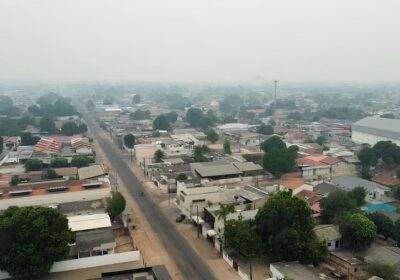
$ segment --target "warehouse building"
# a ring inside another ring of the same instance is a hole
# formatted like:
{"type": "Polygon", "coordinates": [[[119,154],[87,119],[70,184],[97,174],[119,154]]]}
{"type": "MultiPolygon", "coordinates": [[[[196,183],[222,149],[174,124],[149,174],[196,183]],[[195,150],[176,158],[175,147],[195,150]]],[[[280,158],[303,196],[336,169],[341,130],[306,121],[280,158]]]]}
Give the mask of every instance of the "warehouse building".
{"type": "Polygon", "coordinates": [[[380,141],[391,141],[396,144],[400,146],[400,119],[389,119],[377,117],[367,117],[360,120],[352,125],[352,141],[356,143],[361,144],[366,143],[372,146],[373,145],[380,141]]]}

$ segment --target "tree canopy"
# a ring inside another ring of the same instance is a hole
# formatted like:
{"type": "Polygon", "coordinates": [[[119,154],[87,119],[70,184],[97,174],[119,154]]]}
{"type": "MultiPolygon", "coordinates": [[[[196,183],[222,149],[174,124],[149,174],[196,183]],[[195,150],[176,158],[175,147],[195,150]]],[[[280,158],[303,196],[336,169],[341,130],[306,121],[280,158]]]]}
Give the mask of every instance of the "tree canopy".
{"type": "Polygon", "coordinates": [[[68,220],[56,210],[48,207],[24,207],[20,208],[14,207],[9,207],[0,217],[0,234],[2,241],[0,244],[0,269],[6,271],[12,276],[16,278],[34,277],[46,274],[51,268],[54,262],[62,260],[67,257],[69,250],[68,244],[73,243],[75,238],[74,233],[69,230],[68,224],[68,220]]]}
{"type": "Polygon", "coordinates": [[[130,118],[134,120],[143,120],[150,119],[150,111],[148,110],[141,110],[139,109],[134,112],[130,113],[130,118]]]}
{"type": "Polygon", "coordinates": [[[156,117],[153,122],[153,130],[169,130],[171,128],[170,123],[168,119],[165,115],[160,115],[156,117]]]}
{"type": "Polygon", "coordinates": [[[107,211],[111,218],[112,219],[114,219],[124,211],[126,206],[126,201],[124,197],[121,193],[117,192],[114,192],[110,201],[107,208],[107,211]]]}
{"type": "Polygon", "coordinates": [[[25,164],[25,168],[27,172],[32,171],[38,171],[42,170],[43,166],[43,164],[42,160],[34,158],[32,159],[27,160],[25,164]]]}
{"type": "Polygon", "coordinates": [[[155,151],[154,156],[154,161],[157,163],[159,163],[163,161],[161,160],[165,157],[165,153],[161,150],[159,149],[155,151]]]}
{"type": "Polygon", "coordinates": [[[312,217],[312,212],[309,206],[305,201],[293,196],[291,192],[285,191],[274,194],[257,213],[255,220],[257,231],[261,238],[264,248],[271,257],[279,261],[293,261],[297,260],[306,263],[317,263],[324,259],[327,253],[327,249],[324,243],[318,242],[313,230],[314,224],[312,217]]]}
{"type": "Polygon", "coordinates": [[[132,149],[134,147],[135,143],[135,136],[130,133],[125,135],[124,136],[123,141],[127,148],[132,149]]]}
{"type": "Polygon", "coordinates": [[[61,168],[68,167],[69,165],[67,158],[63,157],[58,157],[51,159],[50,167],[51,166],[53,168],[61,168]]]}
{"type": "Polygon", "coordinates": [[[93,162],[93,159],[89,157],[80,155],[81,156],[76,156],[72,157],[71,164],[72,167],[76,167],[79,168],[89,166],[89,164],[93,162]]]}
{"type": "Polygon", "coordinates": [[[261,238],[257,235],[255,226],[253,221],[245,221],[240,218],[237,220],[230,220],[226,221],[224,229],[224,236],[225,246],[232,248],[239,252],[247,258],[259,255],[261,251],[261,238]]]}
{"type": "Polygon", "coordinates": [[[270,125],[261,124],[257,131],[259,133],[265,135],[272,135],[274,133],[274,129],[272,125],[268,124],[270,125]]]}
{"type": "Polygon", "coordinates": [[[24,146],[28,146],[35,145],[40,139],[40,137],[35,136],[35,137],[29,132],[24,132],[20,134],[21,140],[21,145],[24,146]]]}
{"type": "Polygon", "coordinates": [[[55,124],[53,120],[51,118],[47,117],[42,117],[40,121],[40,131],[43,132],[47,132],[49,134],[54,134],[56,131],[55,124]]]}
{"type": "Polygon", "coordinates": [[[135,94],[132,99],[133,104],[137,104],[140,103],[141,99],[141,98],[140,94],[135,94]]]}
{"type": "Polygon", "coordinates": [[[374,212],[367,215],[368,218],[376,225],[377,229],[377,233],[382,234],[387,240],[389,237],[394,238],[395,238],[395,228],[394,223],[390,220],[391,219],[382,213],[378,212],[374,212]]]}
{"type": "Polygon", "coordinates": [[[297,146],[293,145],[287,148],[285,143],[281,139],[279,136],[272,136],[261,144],[261,149],[266,153],[263,158],[263,165],[266,170],[274,175],[275,177],[280,178],[284,174],[292,171],[296,165],[296,161],[298,150],[297,146]]]}
{"type": "Polygon", "coordinates": [[[377,156],[375,150],[371,148],[367,147],[365,147],[359,152],[358,157],[362,166],[367,168],[375,166],[378,162],[377,156]]]}
{"type": "Polygon", "coordinates": [[[207,141],[208,140],[213,143],[217,142],[219,140],[219,136],[217,132],[213,129],[208,129],[205,133],[207,137],[207,141]]]}
{"type": "Polygon", "coordinates": [[[377,232],[377,227],[372,221],[362,214],[358,213],[353,214],[349,214],[342,217],[338,222],[342,236],[342,240],[344,244],[346,244],[351,248],[358,251],[364,250],[368,248],[374,240],[377,232]]]}
{"type": "Polygon", "coordinates": [[[348,193],[343,191],[337,191],[329,193],[327,197],[322,199],[320,203],[321,208],[323,209],[321,217],[323,221],[328,223],[333,221],[334,217],[340,216],[348,212],[354,212],[357,208],[357,202],[351,197],[350,197],[348,193]]]}
{"type": "Polygon", "coordinates": [[[224,145],[223,143],[223,148],[225,153],[230,155],[232,154],[230,141],[229,140],[225,140],[224,145]]]}
{"type": "Polygon", "coordinates": [[[78,133],[78,128],[77,124],[73,121],[67,121],[69,122],[65,122],[62,126],[61,131],[62,134],[67,136],[71,136],[77,133],[78,133]]]}
{"type": "Polygon", "coordinates": [[[207,159],[204,155],[207,151],[208,153],[208,147],[204,145],[202,146],[199,145],[194,147],[193,152],[194,161],[197,162],[203,162],[207,161],[207,159]]]}
{"type": "Polygon", "coordinates": [[[197,108],[191,108],[187,111],[186,116],[186,121],[193,127],[200,126],[201,122],[201,121],[204,117],[203,111],[201,109],[197,108]]]}

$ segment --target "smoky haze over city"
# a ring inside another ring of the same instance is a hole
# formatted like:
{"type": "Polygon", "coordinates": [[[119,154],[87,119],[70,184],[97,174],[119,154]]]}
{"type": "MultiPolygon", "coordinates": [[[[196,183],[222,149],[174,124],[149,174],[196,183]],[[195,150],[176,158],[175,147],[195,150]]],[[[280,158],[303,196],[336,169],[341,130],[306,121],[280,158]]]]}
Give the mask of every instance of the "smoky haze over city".
{"type": "Polygon", "coordinates": [[[99,81],[227,82],[234,83],[243,82],[252,83],[270,81],[276,78],[287,81],[362,82],[397,82],[400,69],[400,47],[398,13],[400,2],[395,0],[381,1],[346,0],[326,1],[313,0],[295,1],[198,1],[99,1],[95,0],[81,1],[58,1],[44,0],[34,1],[6,0],[0,3],[0,80],[99,81]]]}
{"type": "Polygon", "coordinates": [[[0,279],[98,280],[289,280],[400,280],[400,2],[363,0],[202,1],[70,0],[2,0],[0,4],[0,279]]]}

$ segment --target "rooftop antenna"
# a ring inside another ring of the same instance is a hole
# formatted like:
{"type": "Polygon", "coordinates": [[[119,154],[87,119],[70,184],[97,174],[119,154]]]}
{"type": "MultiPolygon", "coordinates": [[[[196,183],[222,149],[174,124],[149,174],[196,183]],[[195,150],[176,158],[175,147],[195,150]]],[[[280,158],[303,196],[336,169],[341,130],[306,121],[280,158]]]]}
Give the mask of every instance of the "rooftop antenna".
{"type": "Polygon", "coordinates": [[[274,80],[274,86],[275,84],[274,91],[274,104],[276,107],[276,102],[277,88],[278,80],[274,80]]]}

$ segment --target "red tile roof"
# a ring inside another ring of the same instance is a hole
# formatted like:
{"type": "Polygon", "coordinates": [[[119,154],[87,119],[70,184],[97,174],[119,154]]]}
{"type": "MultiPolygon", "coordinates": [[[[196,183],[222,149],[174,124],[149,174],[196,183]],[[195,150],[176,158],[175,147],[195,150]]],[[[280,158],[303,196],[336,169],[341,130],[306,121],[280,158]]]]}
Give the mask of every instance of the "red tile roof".
{"type": "Polygon", "coordinates": [[[308,156],[300,158],[299,158],[296,160],[299,165],[319,166],[327,165],[331,165],[335,164],[340,161],[336,158],[319,154],[315,154],[308,156]]]}
{"type": "Polygon", "coordinates": [[[379,175],[375,175],[371,180],[374,182],[387,186],[391,186],[400,185],[400,178],[390,177],[392,176],[379,175]]]}

